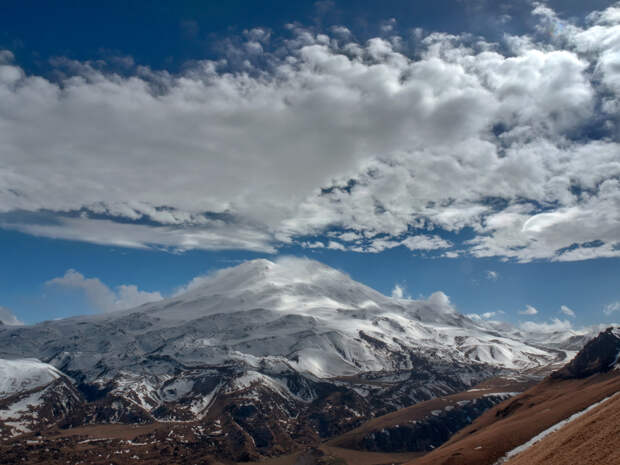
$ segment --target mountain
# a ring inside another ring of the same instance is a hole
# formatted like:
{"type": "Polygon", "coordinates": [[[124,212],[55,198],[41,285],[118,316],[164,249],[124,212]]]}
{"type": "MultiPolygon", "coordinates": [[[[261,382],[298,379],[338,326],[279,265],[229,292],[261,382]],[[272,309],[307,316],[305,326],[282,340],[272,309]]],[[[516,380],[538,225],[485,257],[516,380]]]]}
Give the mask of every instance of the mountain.
{"type": "Polygon", "coordinates": [[[255,260],[197,279],[168,299],[124,311],[45,322],[31,326],[0,326],[0,357],[14,370],[13,395],[0,404],[0,434],[9,437],[20,433],[2,424],[3,411],[18,402],[34,419],[39,409],[51,407],[63,413],[38,429],[112,423],[139,425],[199,425],[204,443],[222,456],[241,460],[276,454],[305,443],[342,434],[372,418],[432,398],[460,392],[493,375],[513,376],[549,370],[568,361],[575,354],[556,343],[551,347],[470,319],[456,312],[445,295],[437,291],[427,301],[389,298],[332,268],[311,260],[287,258],[276,261],[255,260]],[[30,391],[31,395],[59,382],[72,402],[57,396],[42,403],[39,398],[28,402],[18,396],[30,391]]]}
{"type": "Polygon", "coordinates": [[[560,370],[552,374],[552,377],[561,379],[584,378],[597,373],[603,373],[620,368],[620,328],[609,327],[606,331],[601,332],[599,336],[589,341],[579,353],[579,354],[560,370]]]}

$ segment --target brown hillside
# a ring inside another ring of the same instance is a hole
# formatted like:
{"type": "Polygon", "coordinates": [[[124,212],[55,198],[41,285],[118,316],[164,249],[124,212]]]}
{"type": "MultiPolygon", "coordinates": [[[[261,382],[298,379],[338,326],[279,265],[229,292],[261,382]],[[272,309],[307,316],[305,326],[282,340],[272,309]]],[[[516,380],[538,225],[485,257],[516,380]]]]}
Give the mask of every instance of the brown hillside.
{"type": "Polygon", "coordinates": [[[585,379],[574,379],[566,380],[548,379],[518,396],[502,403],[488,411],[470,425],[456,434],[444,445],[423,457],[409,462],[410,465],[491,465],[508,451],[526,442],[531,438],[554,424],[620,390],[620,373],[615,369],[612,373],[594,375],[585,379]]]}
{"type": "Polygon", "coordinates": [[[505,463],[507,465],[620,465],[620,394],[611,399],[583,416],[568,424],[560,430],[551,434],[530,448],[505,463]]]}

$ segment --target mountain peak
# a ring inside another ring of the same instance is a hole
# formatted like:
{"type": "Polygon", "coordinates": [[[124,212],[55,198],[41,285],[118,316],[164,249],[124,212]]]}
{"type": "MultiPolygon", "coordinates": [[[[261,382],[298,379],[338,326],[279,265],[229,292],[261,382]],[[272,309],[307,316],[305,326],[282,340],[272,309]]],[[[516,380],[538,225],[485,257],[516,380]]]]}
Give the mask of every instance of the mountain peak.
{"type": "Polygon", "coordinates": [[[245,262],[233,267],[222,269],[207,275],[195,278],[186,286],[176,293],[175,298],[194,300],[198,298],[210,296],[220,296],[236,299],[242,299],[246,302],[252,301],[255,308],[263,307],[288,309],[300,300],[309,303],[313,301],[320,306],[343,308],[357,307],[365,302],[385,302],[388,298],[379,292],[353,280],[345,273],[316,261],[305,258],[291,257],[283,257],[274,262],[264,259],[258,259],[245,262]]]}
{"type": "Polygon", "coordinates": [[[607,372],[618,365],[620,354],[620,328],[609,327],[595,338],[589,341],[575,357],[573,360],[560,370],[552,374],[553,378],[565,379],[572,378],[584,378],[594,374],[607,372]]]}

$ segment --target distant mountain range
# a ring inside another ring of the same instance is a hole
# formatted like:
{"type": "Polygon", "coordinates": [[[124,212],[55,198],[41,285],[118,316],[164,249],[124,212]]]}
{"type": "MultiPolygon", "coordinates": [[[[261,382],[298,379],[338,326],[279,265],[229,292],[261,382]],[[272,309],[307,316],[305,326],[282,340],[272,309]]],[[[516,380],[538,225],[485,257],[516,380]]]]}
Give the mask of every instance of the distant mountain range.
{"type": "MultiPolygon", "coordinates": [[[[120,424],[135,425],[168,425],[200,438],[205,451],[235,460],[247,460],[281,453],[350,431],[372,419],[427,400],[464,391],[493,376],[523,381],[538,379],[567,363],[595,332],[573,332],[544,335],[527,334],[499,323],[475,321],[455,311],[444,294],[435,292],[427,301],[389,298],[351,279],[348,275],[315,261],[290,258],[277,261],[255,260],[197,279],[174,297],[128,310],[40,323],[32,326],[0,326],[0,438],[7,440],[29,434],[90,425],[120,424]]],[[[502,393],[488,399],[466,415],[466,423],[510,394],[502,393]]]]}

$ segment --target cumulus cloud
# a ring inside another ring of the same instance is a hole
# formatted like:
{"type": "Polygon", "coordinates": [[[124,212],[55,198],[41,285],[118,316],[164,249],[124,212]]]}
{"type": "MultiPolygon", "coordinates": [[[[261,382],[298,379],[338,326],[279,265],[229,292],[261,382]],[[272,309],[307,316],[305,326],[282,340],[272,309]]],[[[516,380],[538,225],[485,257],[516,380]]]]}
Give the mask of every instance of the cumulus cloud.
{"type": "Polygon", "coordinates": [[[499,273],[495,271],[491,270],[487,270],[486,275],[487,279],[492,280],[490,281],[495,281],[499,279],[499,273]]]}
{"type": "Polygon", "coordinates": [[[574,318],[576,315],[574,311],[572,309],[565,305],[561,305],[560,310],[564,315],[574,318]]]}
{"type": "Polygon", "coordinates": [[[45,283],[49,286],[58,286],[70,289],[79,290],[83,292],[90,303],[98,310],[104,312],[114,311],[136,307],[143,304],[160,300],[164,297],[158,292],[149,292],[140,290],[134,285],[118,285],[115,290],[111,289],[97,278],[88,278],[73,269],[69,269],[62,277],[53,278],[45,283]]]}
{"type": "Polygon", "coordinates": [[[9,309],[0,305],[0,323],[7,325],[23,325],[24,323],[18,319],[14,313],[9,309]]]}
{"type": "Polygon", "coordinates": [[[403,299],[404,297],[404,290],[402,286],[398,284],[395,284],[391,294],[392,297],[398,299],[403,299]]]}
{"type": "Polygon", "coordinates": [[[449,298],[446,294],[441,291],[437,291],[429,295],[428,302],[440,308],[449,309],[455,311],[451,303],[449,298]]]}
{"type": "Polygon", "coordinates": [[[612,302],[606,305],[604,308],[603,312],[608,316],[616,312],[620,312],[620,301],[615,301],[617,302],[612,302]]]}
{"type": "Polygon", "coordinates": [[[534,307],[530,305],[526,305],[526,307],[524,310],[520,311],[519,312],[520,315],[534,315],[538,314],[538,310],[534,307]]]}
{"type": "MultiPolygon", "coordinates": [[[[537,3],[532,13],[539,33],[509,36],[497,44],[463,35],[415,32],[415,50],[401,46],[409,37],[374,38],[358,43],[346,27],[335,27],[328,33],[290,24],[290,36],[279,38],[259,27],[230,42],[222,59],[195,61],[176,74],[128,63],[122,76],[101,62],[54,60],[50,78],[26,73],[9,50],[0,52],[0,226],[42,236],[134,247],[241,249],[271,252],[291,243],[317,244],[317,238],[337,229],[344,235],[323,244],[329,248],[373,253],[400,246],[419,252],[453,256],[500,257],[525,262],[540,259],[568,261],[620,256],[620,6],[593,13],[579,25],[562,20],[548,7],[537,3]],[[458,232],[468,228],[475,236],[456,247],[437,232],[458,232]]],[[[384,23],[383,30],[395,34],[394,22],[384,23]]]]}
{"type": "Polygon", "coordinates": [[[567,331],[572,330],[572,323],[568,320],[562,320],[555,318],[548,322],[538,323],[530,321],[526,321],[520,325],[521,329],[529,333],[552,333],[560,331],[567,331]]]}

